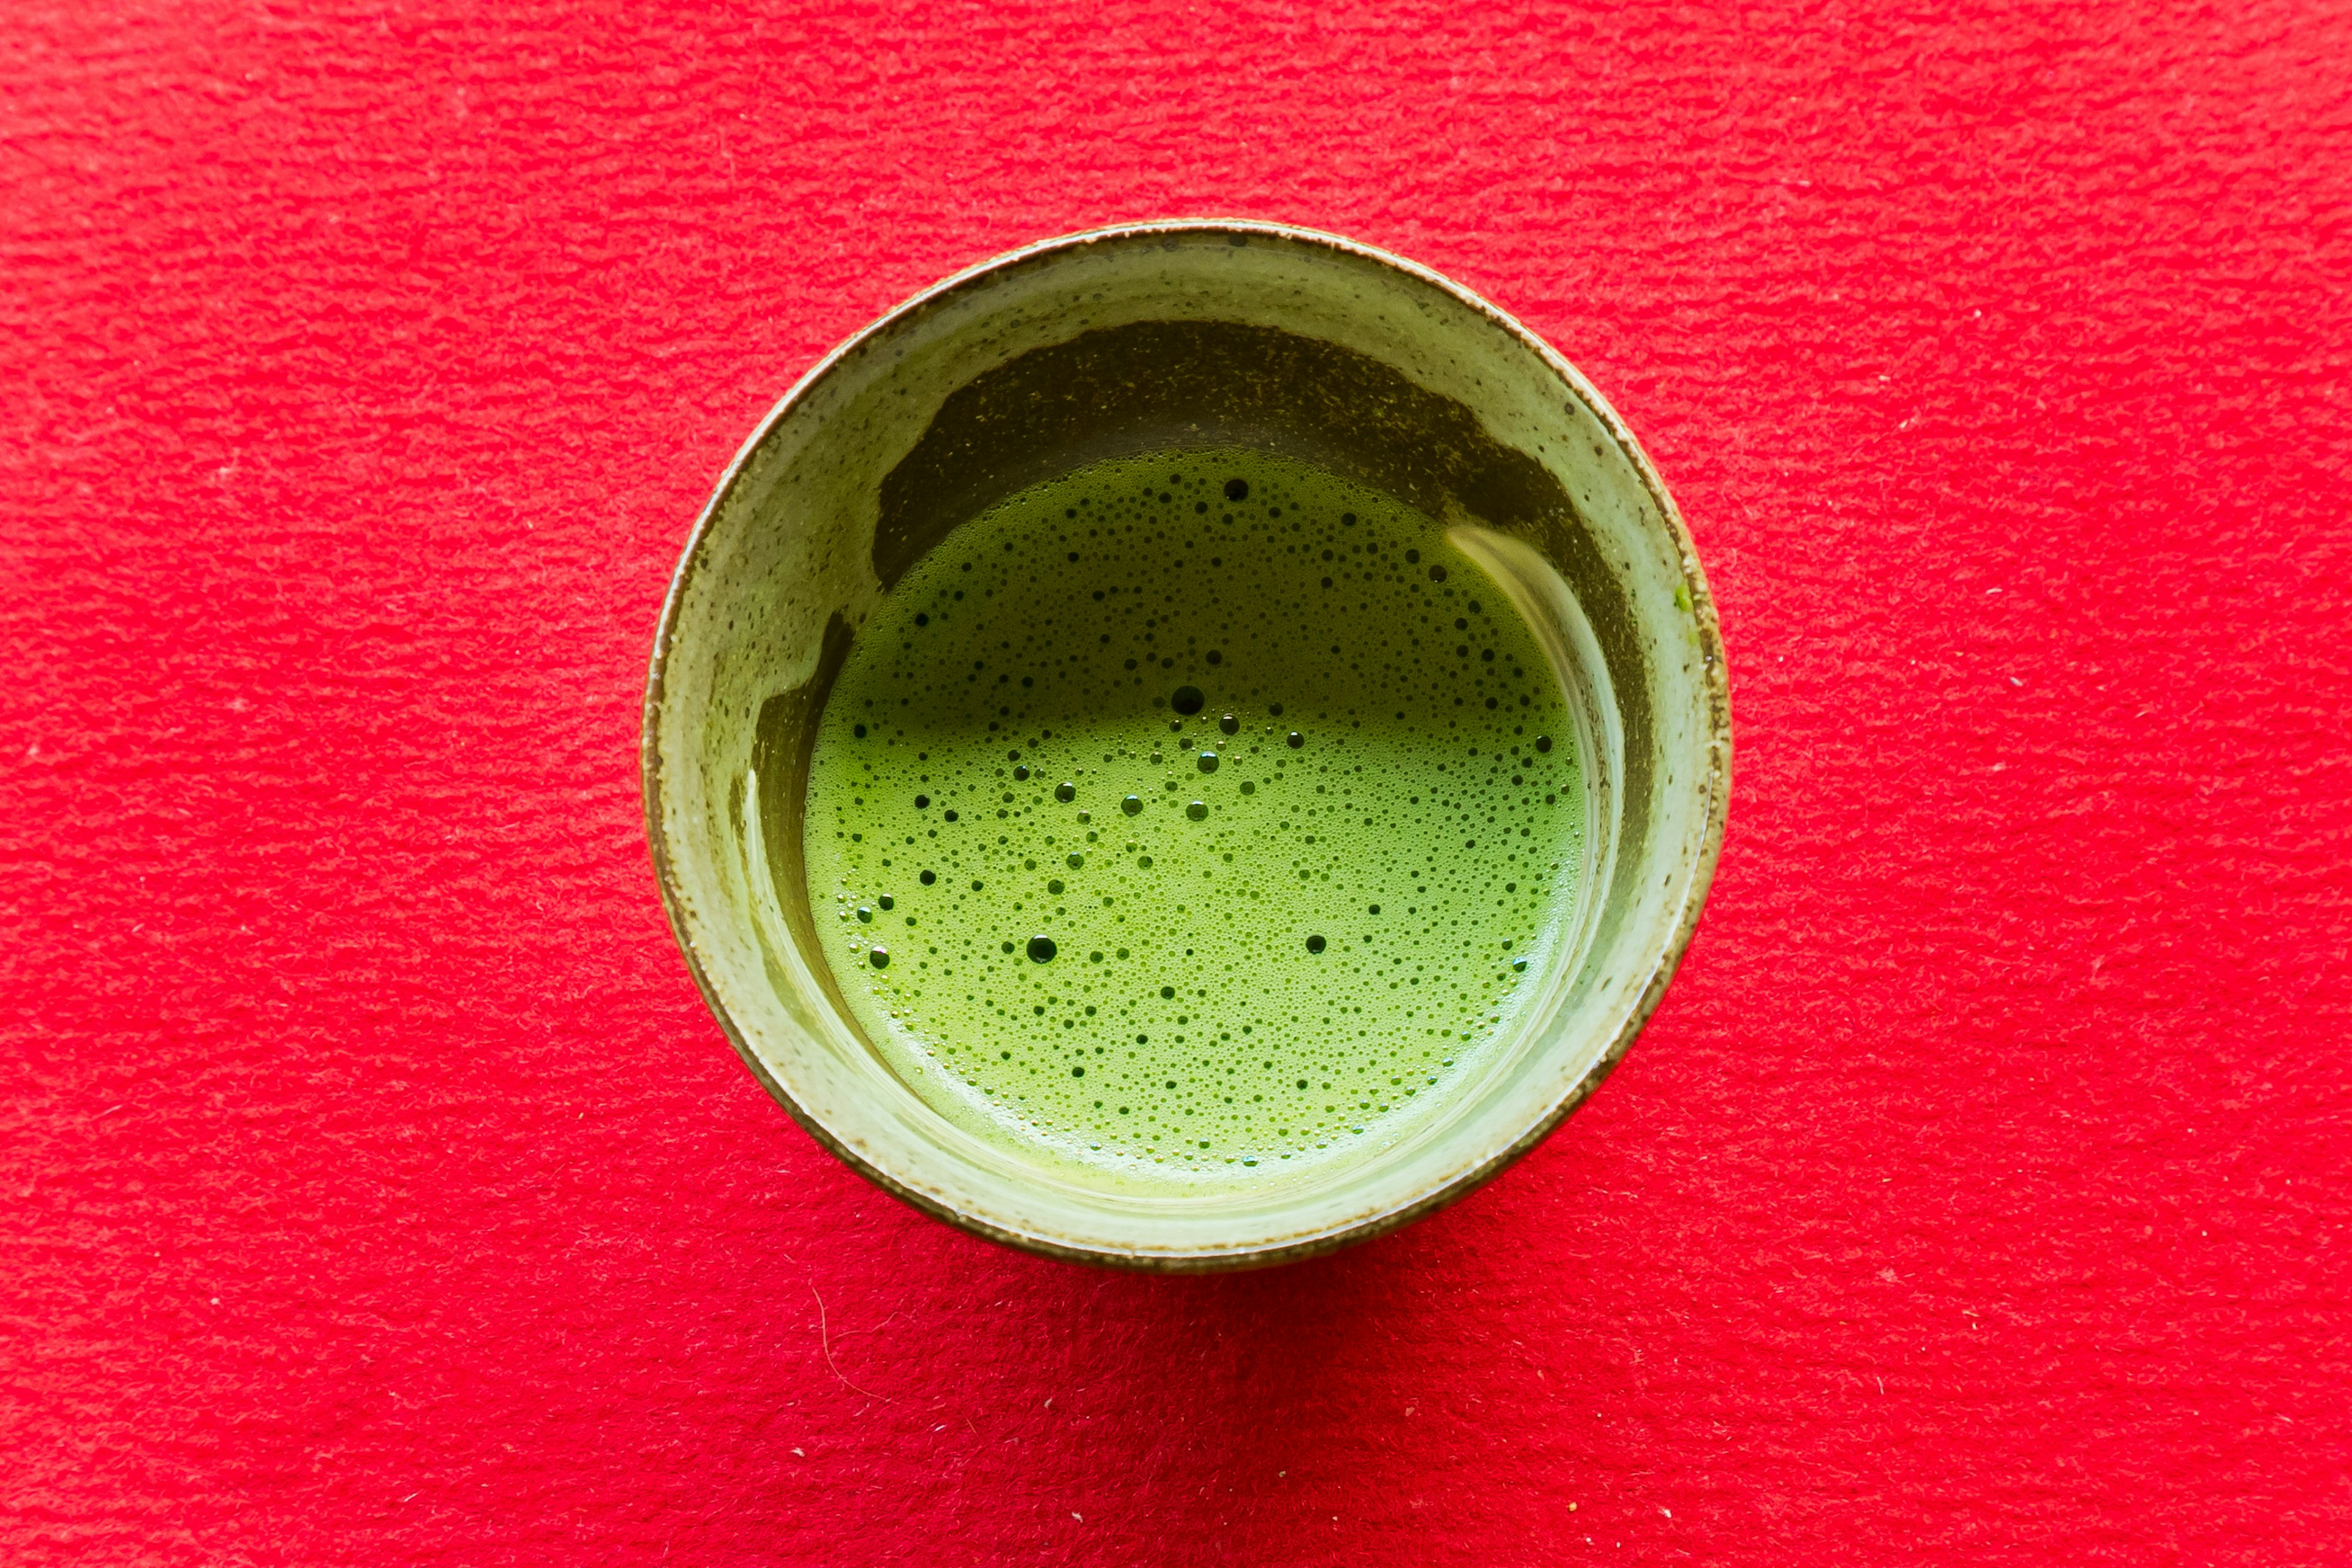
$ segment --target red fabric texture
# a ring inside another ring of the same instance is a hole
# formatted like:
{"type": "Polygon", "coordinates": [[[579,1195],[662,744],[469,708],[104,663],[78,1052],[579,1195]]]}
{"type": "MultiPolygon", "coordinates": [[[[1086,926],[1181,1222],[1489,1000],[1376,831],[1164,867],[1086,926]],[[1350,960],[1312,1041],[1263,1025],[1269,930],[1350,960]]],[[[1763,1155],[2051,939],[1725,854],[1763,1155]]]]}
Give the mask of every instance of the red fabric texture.
{"type": "Polygon", "coordinates": [[[13,1563],[2352,1563],[2352,774],[2347,740],[2352,510],[2352,12],[2326,4],[1476,6],[300,5],[13,5],[0,34],[0,1557],[13,1563]],[[1191,213],[1277,217],[1383,244],[1476,287],[1564,349],[1629,418],[1685,507],[1721,605],[1739,748],[1728,841],[1701,933],[1647,1036],[1598,1096],[1519,1168],[1449,1213],[1341,1257],[1252,1276],[1179,1280],[1108,1275],[1004,1252],[907,1211],[826,1158],[733,1059],[672,948],[648,871],[635,772],[639,696],[657,605],[692,516],[753,422],[824,350],[907,293],[999,248],[1106,221],[1191,213]]]}

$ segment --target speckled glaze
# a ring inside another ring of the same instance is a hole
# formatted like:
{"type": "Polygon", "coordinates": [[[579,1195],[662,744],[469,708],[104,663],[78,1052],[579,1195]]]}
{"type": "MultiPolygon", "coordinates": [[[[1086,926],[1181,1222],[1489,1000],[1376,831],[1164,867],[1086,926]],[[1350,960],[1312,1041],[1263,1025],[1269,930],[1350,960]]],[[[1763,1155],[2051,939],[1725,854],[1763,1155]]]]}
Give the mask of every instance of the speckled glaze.
{"type": "Polygon", "coordinates": [[[1656,473],[1605,402],[1562,358],[1504,313],[1425,268],[1344,239],[1276,225],[1171,220],[1049,240],[990,261],[916,297],[830,353],[788,394],[740,452],[698,521],[666,603],[653,653],[644,728],[644,785],[653,857],[673,929],[712,1011],[755,1076],[817,1140],[883,1189],[966,1230],[1045,1255],[1166,1272],[1255,1267],[1318,1254],[1385,1232],[1462,1196],[1528,1151],[1601,1081],[1654,1007],[1696,924],[1725,830],[1730,746],[1727,697],[1715,614],[1689,538],[1656,473]],[[801,863],[803,795],[817,717],[855,632],[896,579],[951,527],[1027,486],[1106,457],[1234,445],[1262,446],[1372,485],[1438,518],[1527,617],[1570,698],[1589,772],[1587,897],[1538,1007],[1448,1118],[1337,1170],[1202,1197],[1175,1194],[1025,1154],[953,1127],[890,1071],[853,1023],[817,947],[801,863]]]}

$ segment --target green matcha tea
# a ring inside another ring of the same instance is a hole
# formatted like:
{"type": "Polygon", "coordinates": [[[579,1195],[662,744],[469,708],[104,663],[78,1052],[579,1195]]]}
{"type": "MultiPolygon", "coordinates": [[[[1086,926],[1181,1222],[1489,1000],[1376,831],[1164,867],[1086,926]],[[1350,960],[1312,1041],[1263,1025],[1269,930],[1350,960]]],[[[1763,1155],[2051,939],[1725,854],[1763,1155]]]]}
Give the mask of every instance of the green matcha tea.
{"type": "Polygon", "coordinates": [[[1425,1122],[1509,1038],[1571,924],[1585,795],[1566,697],[1534,637],[1499,590],[1430,518],[1328,473],[1262,454],[1231,451],[1105,462],[1026,491],[957,529],[903,577],[856,633],[818,728],[805,806],[807,894],[835,979],[867,1037],[902,1078],[940,1111],[982,1137],[1068,1162],[1164,1179],[1248,1183],[1368,1152],[1425,1122]]]}

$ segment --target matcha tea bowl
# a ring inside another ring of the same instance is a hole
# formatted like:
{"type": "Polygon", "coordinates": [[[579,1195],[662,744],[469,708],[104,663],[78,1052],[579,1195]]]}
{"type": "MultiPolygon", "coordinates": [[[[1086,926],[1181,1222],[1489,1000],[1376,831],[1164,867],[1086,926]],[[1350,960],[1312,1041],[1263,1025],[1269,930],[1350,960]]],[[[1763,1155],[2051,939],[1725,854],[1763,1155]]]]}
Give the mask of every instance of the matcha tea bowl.
{"type": "Polygon", "coordinates": [[[1375,1237],[1462,1196],[1528,1151],[1600,1083],[1657,1004],[1696,921],[1724,832],[1731,737],[1718,629],[1692,543],[1653,467],[1603,399],[1560,356],[1501,311],[1428,270],[1351,241],[1274,225],[1181,220],[1056,238],[992,260],[915,297],[826,356],[753,432],[698,521],[661,614],[645,713],[644,781],[654,859],[673,929],[709,1006],[752,1073],[826,1149],[899,1199],[981,1237],[1074,1260],[1167,1272],[1267,1266],[1375,1237]]]}

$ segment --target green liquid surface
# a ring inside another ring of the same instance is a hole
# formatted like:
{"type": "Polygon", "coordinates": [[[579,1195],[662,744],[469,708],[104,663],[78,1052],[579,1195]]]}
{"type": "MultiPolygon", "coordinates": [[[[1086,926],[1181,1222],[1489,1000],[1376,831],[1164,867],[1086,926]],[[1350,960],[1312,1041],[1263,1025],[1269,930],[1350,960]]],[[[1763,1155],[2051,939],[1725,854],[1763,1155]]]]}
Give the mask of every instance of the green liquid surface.
{"type": "Polygon", "coordinates": [[[912,569],[858,630],[819,724],[803,820],[808,896],[829,965],[868,1038],[915,1091],[969,1131],[1038,1155],[1160,1181],[1254,1183],[1365,1155],[1423,1125],[1514,1030],[1572,918],[1585,798],[1567,701],[1550,665],[1503,593],[1423,515],[1325,471],[1236,450],[1104,462],[1023,493],[959,528],[912,569]]]}

